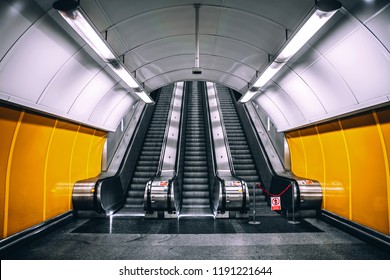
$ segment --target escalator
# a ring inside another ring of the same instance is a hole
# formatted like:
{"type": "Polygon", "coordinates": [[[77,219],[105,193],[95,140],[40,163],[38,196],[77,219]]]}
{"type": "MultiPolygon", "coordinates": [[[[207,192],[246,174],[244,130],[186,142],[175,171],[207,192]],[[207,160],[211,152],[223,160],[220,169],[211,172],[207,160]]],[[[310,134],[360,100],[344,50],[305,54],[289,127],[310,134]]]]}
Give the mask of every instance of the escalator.
{"type": "Polygon", "coordinates": [[[210,205],[210,195],[208,175],[208,166],[206,144],[206,139],[204,117],[204,111],[201,92],[198,88],[198,82],[192,82],[192,85],[187,92],[187,98],[186,123],[184,157],[184,165],[182,192],[182,205],[180,213],[180,216],[212,216],[212,213],[210,205]]]}
{"type": "MultiPolygon", "coordinates": [[[[253,209],[253,186],[258,183],[260,183],[260,177],[255,166],[255,162],[243,129],[231,94],[227,88],[217,84],[217,89],[220,107],[222,112],[224,123],[234,167],[235,175],[242,179],[247,183],[250,196],[250,209],[253,209]]],[[[256,187],[256,210],[261,205],[267,205],[266,198],[262,190],[256,187]]]]}
{"type": "Polygon", "coordinates": [[[173,93],[173,85],[162,88],[161,92],[157,98],[155,108],[141,149],[139,155],[134,173],[129,186],[125,203],[123,207],[117,214],[122,215],[128,214],[131,215],[144,215],[144,207],[143,209],[145,188],[147,183],[152,177],[156,175],[159,163],[161,151],[164,139],[165,131],[170,108],[171,101],[173,93]]]}

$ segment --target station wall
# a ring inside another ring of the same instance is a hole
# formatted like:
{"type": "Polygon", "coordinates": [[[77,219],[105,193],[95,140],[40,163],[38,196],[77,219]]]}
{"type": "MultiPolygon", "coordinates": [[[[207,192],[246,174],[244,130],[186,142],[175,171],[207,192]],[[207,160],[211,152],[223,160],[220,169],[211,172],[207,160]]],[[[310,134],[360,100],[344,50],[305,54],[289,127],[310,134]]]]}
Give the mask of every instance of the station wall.
{"type": "Polygon", "coordinates": [[[106,136],[106,132],[54,118],[44,116],[34,113],[0,105],[0,129],[1,133],[0,144],[0,209],[1,213],[0,220],[0,226],[1,238],[5,238],[30,227],[37,225],[72,209],[71,199],[73,184],[78,180],[96,176],[100,173],[102,152],[106,136]]]}
{"type": "Polygon", "coordinates": [[[385,234],[390,235],[390,171],[389,166],[390,144],[390,106],[377,109],[317,125],[311,126],[286,133],[286,137],[290,148],[292,171],[297,175],[317,180],[321,183],[324,197],[323,202],[323,209],[350,220],[385,234]]]}

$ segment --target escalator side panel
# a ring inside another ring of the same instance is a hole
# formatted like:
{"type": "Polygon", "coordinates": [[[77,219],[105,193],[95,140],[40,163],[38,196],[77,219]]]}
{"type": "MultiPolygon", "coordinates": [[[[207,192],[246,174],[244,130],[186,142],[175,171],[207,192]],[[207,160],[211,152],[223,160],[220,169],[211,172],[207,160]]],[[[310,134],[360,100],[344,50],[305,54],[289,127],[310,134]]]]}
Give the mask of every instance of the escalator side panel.
{"type": "Polygon", "coordinates": [[[125,203],[123,208],[121,209],[120,214],[143,214],[144,194],[146,185],[149,180],[154,177],[157,171],[163,142],[164,138],[167,120],[169,114],[169,110],[173,92],[173,85],[163,88],[157,99],[153,115],[150,122],[144,139],[141,140],[142,146],[140,150],[138,158],[135,165],[135,169],[128,189],[125,203]]]}
{"type": "MultiPolygon", "coordinates": [[[[234,103],[235,101],[231,95],[228,88],[217,84],[217,89],[221,111],[222,111],[225,128],[227,134],[229,146],[235,172],[235,175],[241,178],[247,183],[250,196],[250,208],[253,209],[253,187],[260,183],[262,179],[259,174],[253,155],[253,152],[248,141],[234,103]]],[[[257,206],[259,207],[266,204],[266,199],[262,190],[256,187],[256,201],[258,201],[257,206]]]]}

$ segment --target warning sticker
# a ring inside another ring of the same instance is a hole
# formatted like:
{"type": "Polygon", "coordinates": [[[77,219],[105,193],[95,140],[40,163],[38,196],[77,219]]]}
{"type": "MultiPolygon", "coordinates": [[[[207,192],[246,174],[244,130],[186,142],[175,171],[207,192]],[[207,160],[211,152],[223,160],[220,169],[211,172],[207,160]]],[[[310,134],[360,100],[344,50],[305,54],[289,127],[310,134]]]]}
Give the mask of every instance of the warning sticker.
{"type": "Polygon", "coordinates": [[[228,186],[241,186],[241,182],[239,181],[225,181],[225,185],[228,186]]]}
{"type": "Polygon", "coordinates": [[[277,210],[281,210],[281,201],[280,197],[271,197],[271,210],[275,211],[277,210]]]}

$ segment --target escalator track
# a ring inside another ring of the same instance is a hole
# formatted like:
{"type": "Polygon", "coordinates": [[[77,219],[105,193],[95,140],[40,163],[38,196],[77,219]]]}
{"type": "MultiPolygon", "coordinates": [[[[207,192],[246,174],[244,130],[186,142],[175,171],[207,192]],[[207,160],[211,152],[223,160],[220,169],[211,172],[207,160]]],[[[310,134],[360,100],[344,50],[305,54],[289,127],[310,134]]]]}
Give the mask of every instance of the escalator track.
{"type": "Polygon", "coordinates": [[[210,206],[210,195],[208,175],[208,166],[206,146],[205,128],[202,98],[197,82],[192,82],[191,89],[186,93],[188,94],[187,99],[188,104],[186,114],[187,121],[185,137],[184,162],[184,167],[182,193],[182,207],[180,212],[180,216],[211,216],[212,212],[210,206]]]}
{"type": "Polygon", "coordinates": [[[122,209],[117,213],[124,215],[144,215],[144,195],[146,184],[156,173],[158,168],[165,132],[171,101],[173,94],[173,86],[174,85],[163,87],[157,99],[154,111],[143,144],[142,148],[140,151],[135,170],[129,186],[125,203],[122,209]]]}
{"type": "MultiPolygon", "coordinates": [[[[257,171],[251,150],[249,146],[236,109],[235,107],[233,98],[228,88],[217,84],[217,89],[220,106],[222,113],[226,132],[233,163],[235,174],[247,183],[250,196],[250,209],[253,209],[253,186],[258,183],[260,183],[260,177],[257,171]]],[[[267,205],[266,198],[262,190],[256,187],[256,212],[261,205],[267,205]]]]}

